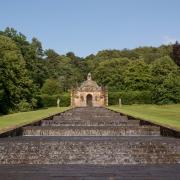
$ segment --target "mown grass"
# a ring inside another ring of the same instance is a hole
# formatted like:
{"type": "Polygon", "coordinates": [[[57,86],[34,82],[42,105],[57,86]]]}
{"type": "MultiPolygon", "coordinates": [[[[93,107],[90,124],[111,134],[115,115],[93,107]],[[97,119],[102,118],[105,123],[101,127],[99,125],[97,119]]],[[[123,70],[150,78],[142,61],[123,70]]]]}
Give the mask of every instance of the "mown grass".
{"type": "Polygon", "coordinates": [[[128,115],[135,116],[133,117],[139,118],[150,121],[163,126],[175,129],[176,130],[180,131],[180,104],[176,104],[174,105],[122,105],[122,107],[116,106],[109,106],[110,109],[124,113],[128,115]]]}
{"type": "Polygon", "coordinates": [[[20,126],[33,122],[34,122],[41,119],[52,115],[57,113],[62,112],[70,108],[68,107],[59,107],[61,108],[55,107],[51,107],[53,108],[49,108],[40,110],[25,112],[21,112],[7,115],[1,116],[0,117],[0,133],[4,132],[9,129],[13,129],[20,126]]]}

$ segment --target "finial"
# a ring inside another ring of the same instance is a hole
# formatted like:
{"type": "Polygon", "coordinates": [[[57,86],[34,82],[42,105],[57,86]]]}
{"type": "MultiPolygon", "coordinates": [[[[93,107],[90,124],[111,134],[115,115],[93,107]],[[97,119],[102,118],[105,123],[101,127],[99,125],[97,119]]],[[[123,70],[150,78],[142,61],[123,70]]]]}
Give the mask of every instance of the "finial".
{"type": "Polygon", "coordinates": [[[91,80],[91,73],[88,73],[87,78],[87,80],[91,80]]]}

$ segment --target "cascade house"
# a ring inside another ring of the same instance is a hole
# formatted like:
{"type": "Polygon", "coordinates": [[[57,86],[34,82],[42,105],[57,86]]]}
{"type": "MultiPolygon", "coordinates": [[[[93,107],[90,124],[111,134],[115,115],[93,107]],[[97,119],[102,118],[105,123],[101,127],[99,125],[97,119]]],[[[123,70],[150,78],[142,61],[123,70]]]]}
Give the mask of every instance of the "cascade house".
{"type": "Polygon", "coordinates": [[[71,106],[74,107],[101,107],[108,106],[108,93],[107,88],[100,86],[94,81],[93,81],[91,77],[91,73],[88,73],[87,78],[87,80],[82,83],[80,87],[74,88],[71,91],[71,106]]]}

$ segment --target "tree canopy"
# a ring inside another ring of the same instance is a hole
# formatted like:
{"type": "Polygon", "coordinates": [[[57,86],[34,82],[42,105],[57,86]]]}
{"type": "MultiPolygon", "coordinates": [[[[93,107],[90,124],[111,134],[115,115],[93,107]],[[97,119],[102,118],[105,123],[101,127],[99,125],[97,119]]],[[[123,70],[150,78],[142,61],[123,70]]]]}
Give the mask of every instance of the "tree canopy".
{"type": "Polygon", "coordinates": [[[31,41],[27,40],[26,36],[12,28],[7,28],[3,31],[0,31],[0,113],[4,113],[26,109],[38,108],[38,96],[44,94],[51,96],[54,95],[66,93],[74,86],[78,85],[85,79],[88,72],[91,72],[94,80],[98,82],[99,85],[107,86],[110,92],[121,92],[130,94],[131,96],[133,91],[137,94],[141,94],[141,92],[148,91],[148,95],[151,94],[152,103],[180,103],[180,47],[179,43],[172,45],[163,45],[159,47],[139,47],[134,49],[112,50],[103,50],[83,58],[78,56],[73,52],[69,52],[64,55],[58,53],[52,49],[44,49],[41,43],[37,38],[33,37],[31,41]]]}

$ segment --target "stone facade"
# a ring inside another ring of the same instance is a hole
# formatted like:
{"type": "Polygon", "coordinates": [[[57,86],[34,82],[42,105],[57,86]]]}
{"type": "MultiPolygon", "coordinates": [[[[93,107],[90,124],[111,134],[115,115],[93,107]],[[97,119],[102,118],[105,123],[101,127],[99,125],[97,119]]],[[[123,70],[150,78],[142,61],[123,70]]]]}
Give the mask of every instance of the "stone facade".
{"type": "Polygon", "coordinates": [[[108,92],[106,88],[99,86],[98,86],[96,82],[91,79],[91,74],[89,73],[87,77],[87,80],[82,83],[80,87],[75,88],[71,90],[71,106],[74,107],[84,107],[88,106],[99,107],[107,106],[108,104],[108,92]]]}

